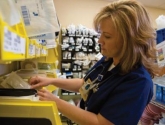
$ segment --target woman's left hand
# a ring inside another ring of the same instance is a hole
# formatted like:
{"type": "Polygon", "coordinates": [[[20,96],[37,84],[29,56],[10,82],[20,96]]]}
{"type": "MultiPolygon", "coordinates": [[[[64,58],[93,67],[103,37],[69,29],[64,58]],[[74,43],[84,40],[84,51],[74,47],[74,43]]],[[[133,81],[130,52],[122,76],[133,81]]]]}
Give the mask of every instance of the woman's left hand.
{"type": "Polygon", "coordinates": [[[44,89],[40,89],[40,91],[39,89],[37,93],[39,97],[39,100],[44,101],[56,101],[58,98],[50,92],[48,90],[44,89]]]}

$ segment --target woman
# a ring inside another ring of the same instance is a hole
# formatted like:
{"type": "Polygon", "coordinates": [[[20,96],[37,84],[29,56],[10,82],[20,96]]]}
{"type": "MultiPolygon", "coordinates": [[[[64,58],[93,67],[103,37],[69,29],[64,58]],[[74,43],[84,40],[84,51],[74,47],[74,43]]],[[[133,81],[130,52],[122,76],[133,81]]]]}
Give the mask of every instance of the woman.
{"type": "Polygon", "coordinates": [[[80,103],[80,108],[74,106],[56,97],[46,90],[42,89],[38,92],[39,97],[40,95],[40,100],[48,100],[55,101],[59,111],[67,117],[72,120],[81,125],[137,125],[145,107],[150,101],[153,95],[153,86],[152,77],[156,76],[156,71],[157,65],[153,62],[155,62],[155,36],[156,38],[155,30],[152,28],[150,19],[146,10],[139,2],[132,0],[124,0],[120,1],[116,1],[104,7],[96,16],[94,20],[94,24],[97,31],[101,33],[99,43],[101,46],[101,53],[103,54],[103,58],[96,63],[83,79],[58,79],[37,77],[29,79],[33,89],[52,84],[56,86],[67,90],[81,93],[82,99],[80,103]]]}

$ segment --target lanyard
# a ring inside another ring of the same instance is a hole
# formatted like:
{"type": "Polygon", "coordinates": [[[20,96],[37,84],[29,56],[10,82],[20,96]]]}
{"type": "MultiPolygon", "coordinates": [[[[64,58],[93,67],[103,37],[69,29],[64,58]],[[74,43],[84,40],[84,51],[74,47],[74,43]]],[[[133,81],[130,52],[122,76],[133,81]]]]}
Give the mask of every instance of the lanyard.
{"type": "Polygon", "coordinates": [[[107,64],[106,63],[104,67],[103,64],[100,65],[89,72],[84,78],[86,80],[89,76],[90,75],[96,71],[100,66],[104,68],[99,72],[101,73],[98,73],[97,77],[93,80],[91,84],[92,84],[89,89],[90,89],[89,92],[87,99],[85,102],[85,108],[87,108],[87,101],[88,103],[90,96],[91,98],[92,93],[94,92],[94,93],[98,91],[96,90],[98,90],[100,85],[101,85],[111,78],[112,76],[112,75],[107,78],[103,80],[103,78],[108,70],[110,66],[110,64],[113,62],[109,61],[107,64]]]}
{"type": "MultiPolygon", "coordinates": [[[[110,66],[112,63],[112,61],[108,61],[105,65],[101,64],[95,68],[90,71],[89,70],[89,74],[88,72],[84,78],[85,81],[87,81],[87,80],[91,74],[98,70],[101,66],[102,67],[102,71],[101,69],[100,74],[99,72],[97,76],[93,81],[92,79],[92,84],[95,84],[97,82],[101,82],[101,81],[108,70],[110,66]]],[[[104,63],[104,62],[103,61],[103,63],[104,63]]]]}

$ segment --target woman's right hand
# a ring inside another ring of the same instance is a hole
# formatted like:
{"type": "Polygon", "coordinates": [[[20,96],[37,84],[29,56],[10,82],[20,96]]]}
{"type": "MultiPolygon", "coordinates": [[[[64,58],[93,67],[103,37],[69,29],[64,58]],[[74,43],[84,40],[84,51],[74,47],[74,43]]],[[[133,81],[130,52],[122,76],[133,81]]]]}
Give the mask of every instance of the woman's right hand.
{"type": "Polygon", "coordinates": [[[31,84],[31,89],[40,89],[45,86],[49,86],[47,85],[51,84],[51,79],[46,77],[36,76],[35,77],[31,77],[28,82],[29,82],[30,86],[31,84]]]}

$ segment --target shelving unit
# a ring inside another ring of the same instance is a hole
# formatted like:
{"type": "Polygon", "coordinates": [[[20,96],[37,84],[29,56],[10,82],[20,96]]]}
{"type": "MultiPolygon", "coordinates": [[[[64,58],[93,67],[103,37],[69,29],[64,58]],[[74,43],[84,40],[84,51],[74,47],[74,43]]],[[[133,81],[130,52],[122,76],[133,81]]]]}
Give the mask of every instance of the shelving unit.
{"type": "MultiPolygon", "coordinates": [[[[69,34],[68,32],[65,34],[61,34],[62,38],[61,36],[61,73],[66,75],[67,78],[83,78],[86,72],[95,64],[97,60],[95,56],[100,52],[100,47],[98,43],[98,39],[99,35],[92,35],[92,36],[88,34],[84,35],[76,34],[69,34]]],[[[64,96],[76,97],[76,96],[80,97],[80,94],[78,93],[69,92],[65,90],[61,90],[61,95],[64,96]]]]}
{"type": "MultiPolygon", "coordinates": [[[[157,77],[153,79],[155,89],[154,92],[155,97],[154,98],[156,99],[152,99],[150,103],[163,110],[164,112],[165,110],[165,92],[164,77],[160,77],[162,76],[165,74],[164,69],[164,67],[162,67],[162,70],[161,70],[159,75],[161,76],[159,77],[157,77]]],[[[160,29],[162,30],[158,30],[156,31],[157,35],[156,41],[157,43],[156,47],[158,51],[157,52],[157,57],[158,55],[157,61],[158,65],[160,65],[164,64],[164,60],[165,56],[164,58],[165,55],[163,54],[164,52],[163,53],[165,46],[165,29],[160,29]]]]}
{"type": "Polygon", "coordinates": [[[161,102],[159,102],[155,100],[151,100],[151,102],[150,103],[164,110],[165,110],[165,104],[164,104],[161,102]]]}
{"type": "Polygon", "coordinates": [[[6,23],[0,16],[0,28],[1,26],[0,33],[0,63],[2,63],[7,64],[12,62],[13,61],[23,60],[31,58],[35,58],[48,55],[47,54],[47,49],[46,47],[41,45],[34,39],[29,39],[26,33],[26,31],[24,25],[24,24],[20,18],[20,23],[16,24],[15,26],[11,26],[6,23]]]}
{"type": "MultiPolygon", "coordinates": [[[[30,37],[28,33],[29,28],[25,27],[25,25],[29,19],[29,9],[24,10],[28,6],[25,2],[27,1],[20,1],[24,5],[20,7],[21,11],[16,7],[14,2],[19,3],[19,1],[5,1],[1,3],[1,7],[5,4],[5,11],[11,13],[5,14],[1,11],[0,16],[0,64],[9,64],[13,62],[19,61],[28,61],[32,59],[39,61],[39,57],[45,57],[47,62],[48,49],[45,44],[38,40],[28,38],[30,37]],[[17,21],[13,24],[9,24],[6,19],[7,18],[3,15],[7,15],[11,22],[13,21],[12,18],[17,21]],[[19,15],[17,19],[16,15],[19,15]],[[11,8],[11,10],[9,9],[7,8],[11,8]],[[13,12],[13,8],[15,8],[13,12]]],[[[21,121],[26,122],[27,120],[31,123],[45,124],[48,125],[48,123],[55,125],[62,125],[58,110],[55,101],[44,101],[32,100],[19,93],[19,97],[14,95],[16,93],[9,95],[5,96],[5,93],[11,93],[6,91],[0,95],[0,119],[2,124],[6,124],[10,123],[15,124],[20,124],[21,121]],[[36,122],[40,120],[40,123],[36,122]],[[47,121],[46,123],[43,121],[47,121]]],[[[44,11],[49,12],[44,9],[44,3],[39,1],[34,1],[37,8],[33,7],[32,10],[37,9],[38,12],[40,8],[38,4],[42,5],[42,19],[44,19],[43,16],[44,11]]],[[[38,29],[38,33],[33,35],[38,35],[47,33],[42,32],[42,28],[47,30],[51,30],[48,27],[44,28],[43,26],[38,29]]],[[[52,3],[48,2],[50,4],[49,9],[52,8],[55,10],[53,0],[52,3]]],[[[51,20],[55,26],[59,26],[58,22],[51,20]]],[[[0,84],[1,91],[4,90],[8,90],[0,84]]],[[[27,69],[31,69],[35,70],[35,68],[29,66],[30,62],[27,69]]],[[[1,78],[0,82],[6,79],[8,75],[5,77],[1,78]]],[[[26,90],[31,90],[26,87],[25,91],[23,88],[22,93],[26,92],[26,90]]],[[[56,13],[51,12],[52,16],[51,17],[56,16],[56,13]]],[[[20,68],[20,62],[17,68],[18,71],[20,68]]],[[[17,80],[19,78],[13,77],[13,79],[17,80]]],[[[35,95],[33,93],[25,96],[35,95]]],[[[13,93],[14,88],[10,88],[13,93]]],[[[53,87],[49,86],[48,90],[53,87]]],[[[51,31],[53,35],[55,31],[51,31]]],[[[5,72],[3,75],[10,72],[5,72]]],[[[47,20],[47,13],[45,18],[47,20]]],[[[60,31],[57,28],[56,31],[60,31]]],[[[39,75],[38,71],[36,75],[39,75]]],[[[45,73],[41,73],[45,76],[45,73]]],[[[16,90],[21,91],[18,89],[14,89],[16,90]]],[[[35,31],[34,29],[30,31],[35,31]]],[[[55,61],[53,57],[53,61],[55,61]]],[[[5,69],[1,69],[2,71],[5,69]]],[[[25,78],[26,80],[29,78],[25,78]]],[[[12,66],[16,67],[15,65],[12,66]]],[[[53,27],[53,25],[50,26],[53,27]]],[[[35,25],[36,27],[36,22],[35,25]]],[[[46,25],[46,21],[45,22],[46,25]]]]}
{"type": "Polygon", "coordinates": [[[97,36],[83,36],[77,35],[79,36],[73,35],[62,35],[62,43],[61,54],[62,57],[61,62],[61,69],[62,73],[66,73],[67,79],[68,77],[75,78],[82,78],[83,76],[83,71],[87,71],[92,65],[92,62],[98,61],[95,59],[95,55],[99,52],[100,52],[100,49],[95,49],[98,48],[99,48],[99,46],[95,40],[96,38],[97,40],[97,36]],[[77,74],[77,76],[73,74],[76,73],[80,73],[79,75],[77,74]],[[71,74],[68,74],[68,72],[71,72],[71,74]],[[66,41],[68,42],[63,42],[66,41]],[[66,45],[66,49],[65,47],[66,45]]]}

